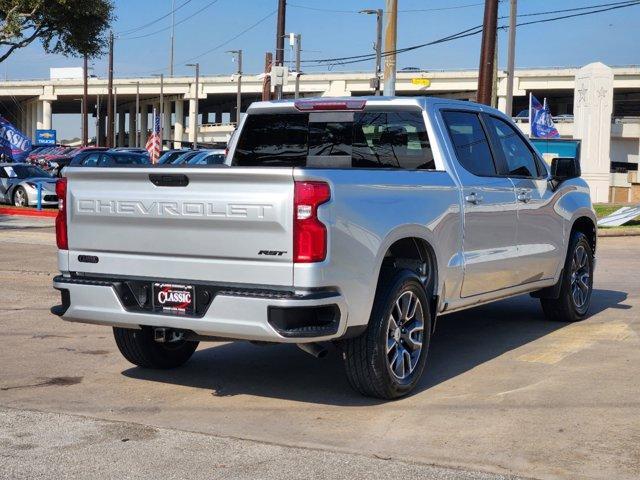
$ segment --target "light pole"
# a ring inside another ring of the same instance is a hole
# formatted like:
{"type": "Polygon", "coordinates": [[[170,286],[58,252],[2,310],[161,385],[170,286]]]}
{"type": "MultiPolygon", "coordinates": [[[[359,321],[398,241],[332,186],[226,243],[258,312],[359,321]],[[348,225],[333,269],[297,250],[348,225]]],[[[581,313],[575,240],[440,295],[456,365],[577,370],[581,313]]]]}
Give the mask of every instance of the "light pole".
{"type": "Polygon", "coordinates": [[[194,67],[195,69],[195,117],[194,125],[190,126],[194,131],[194,138],[192,147],[194,150],[197,149],[198,129],[198,105],[199,97],[198,99],[199,91],[198,93],[199,81],[199,62],[194,64],[188,64],[185,66],[194,67]]]}
{"type": "Polygon", "coordinates": [[[172,0],[171,21],[170,51],[169,72],[169,76],[173,78],[174,70],[174,52],[175,30],[175,0],[172,0]]]}
{"type": "Polygon", "coordinates": [[[301,70],[301,34],[291,33],[289,35],[290,41],[290,45],[294,48],[295,54],[295,71],[296,73],[295,88],[294,98],[299,98],[299,93],[301,70]]]}
{"type": "Polygon", "coordinates": [[[242,49],[237,50],[233,50],[226,52],[233,54],[237,62],[237,95],[236,118],[236,125],[239,125],[241,117],[242,101],[241,92],[242,70],[242,49]]]}
{"type": "Polygon", "coordinates": [[[508,46],[507,75],[507,85],[506,98],[505,115],[512,116],[513,93],[514,77],[515,55],[516,30],[517,14],[517,0],[511,0],[510,3],[509,41],[508,46]]]}
{"type": "Polygon", "coordinates": [[[374,14],[376,15],[376,37],[375,48],[376,54],[375,77],[373,80],[372,85],[375,91],[375,95],[380,95],[381,58],[382,30],[383,9],[366,9],[359,12],[360,13],[369,15],[374,14]]]}

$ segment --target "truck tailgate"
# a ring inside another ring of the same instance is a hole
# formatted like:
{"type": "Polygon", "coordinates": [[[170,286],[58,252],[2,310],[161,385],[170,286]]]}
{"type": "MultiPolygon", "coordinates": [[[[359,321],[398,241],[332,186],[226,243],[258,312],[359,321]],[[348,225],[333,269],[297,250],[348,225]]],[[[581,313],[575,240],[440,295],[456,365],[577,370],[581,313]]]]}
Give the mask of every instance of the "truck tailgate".
{"type": "Polygon", "coordinates": [[[219,167],[214,168],[71,168],[64,171],[68,181],[68,201],[69,271],[111,275],[262,285],[291,286],[293,279],[292,242],[294,185],[291,168],[274,168],[264,169],[219,167]]]}

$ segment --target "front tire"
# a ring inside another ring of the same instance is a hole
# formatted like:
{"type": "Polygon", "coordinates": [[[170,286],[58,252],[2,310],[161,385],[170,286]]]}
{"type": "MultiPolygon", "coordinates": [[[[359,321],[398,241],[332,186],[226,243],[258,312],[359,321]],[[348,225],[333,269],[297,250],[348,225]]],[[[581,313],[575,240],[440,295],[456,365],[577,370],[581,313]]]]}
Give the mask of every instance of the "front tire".
{"type": "Polygon", "coordinates": [[[13,198],[13,202],[15,206],[20,207],[25,207],[29,205],[29,201],[27,191],[22,187],[17,187],[14,193],[13,198]]]}
{"type": "Polygon", "coordinates": [[[180,340],[172,342],[162,343],[156,342],[153,337],[153,329],[149,327],[143,327],[139,330],[127,329],[114,327],[113,330],[116,343],[123,356],[130,362],[139,367],[157,369],[168,369],[177,367],[182,365],[188,361],[196,350],[199,342],[193,341],[180,340]]]}
{"type": "Polygon", "coordinates": [[[392,272],[388,277],[382,279],[377,290],[374,305],[367,329],[361,336],[343,341],[343,358],[347,376],[350,384],[355,390],[366,396],[384,399],[394,399],[406,395],[414,389],[422,375],[428,353],[431,331],[431,314],[428,299],[423,285],[413,272],[406,270],[392,272]]]}
{"type": "Polygon", "coordinates": [[[593,285],[593,252],[588,238],[582,233],[577,231],[572,233],[563,272],[562,272],[560,292],[558,298],[541,298],[542,309],[549,320],[567,322],[576,322],[585,318],[589,309],[593,285]]]}

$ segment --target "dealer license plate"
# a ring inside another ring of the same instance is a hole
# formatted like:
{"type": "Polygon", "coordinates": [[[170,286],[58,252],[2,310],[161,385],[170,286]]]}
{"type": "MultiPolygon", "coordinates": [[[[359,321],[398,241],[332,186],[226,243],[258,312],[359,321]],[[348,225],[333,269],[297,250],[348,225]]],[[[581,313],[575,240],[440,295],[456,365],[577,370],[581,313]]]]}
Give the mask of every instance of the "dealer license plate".
{"type": "Polygon", "coordinates": [[[158,283],[154,283],[153,288],[153,293],[154,309],[168,313],[172,313],[190,315],[194,315],[194,306],[195,302],[194,293],[194,289],[192,285],[185,285],[158,283]]]}

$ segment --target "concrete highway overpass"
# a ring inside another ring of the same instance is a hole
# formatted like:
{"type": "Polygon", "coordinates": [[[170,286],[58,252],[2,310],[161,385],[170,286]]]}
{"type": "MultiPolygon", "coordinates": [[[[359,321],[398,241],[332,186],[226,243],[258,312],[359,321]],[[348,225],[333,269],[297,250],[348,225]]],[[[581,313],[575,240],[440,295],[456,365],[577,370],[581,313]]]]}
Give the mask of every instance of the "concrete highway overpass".
{"type": "MultiPolygon", "coordinates": [[[[83,89],[82,79],[56,79],[48,80],[0,81],[0,114],[33,137],[36,129],[54,128],[53,114],[80,114],[83,89]]],[[[115,78],[114,85],[116,94],[118,145],[136,145],[136,137],[129,132],[146,132],[151,127],[150,116],[154,107],[159,111],[160,79],[156,77],[146,78],[115,78]],[[137,128],[135,110],[137,90],[142,113],[137,128]]],[[[199,141],[224,140],[235,126],[236,116],[235,110],[237,85],[235,76],[201,76],[198,87],[199,141]]],[[[529,91],[540,98],[547,97],[554,115],[573,113],[574,78],[578,68],[537,68],[516,71],[515,80],[513,113],[527,108],[529,91]]],[[[397,95],[424,95],[473,100],[476,94],[477,75],[475,71],[422,71],[398,73],[397,95]],[[418,85],[417,78],[430,80],[428,86],[418,85]]],[[[195,77],[172,77],[164,79],[165,125],[164,139],[177,142],[195,140],[195,130],[189,127],[195,123],[195,77]]],[[[302,96],[355,96],[372,94],[369,85],[371,73],[321,73],[301,76],[300,89],[302,96]]],[[[614,67],[614,117],[640,117],[640,67],[614,67]]],[[[106,78],[89,78],[89,98],[90,110],[104,143],[104,118],[106,114],[107,82],[106,78]]],[[[258,75],[244,75],[242,79],[243,111],[252,102],[260,99],[262,88],[262,77],[258,75]]],[[[502,110],[506,104],[506,74],[500,71],[498,85],[498,105],[502,110]]],[[[285,96],[293,96],[295,82],[291,79],[285,89],[285,96]]],[[[570,127],[563,126],[563,133],[570,135],[570,127]]],[[[637,157],[640,147],[634,151],[637,157]]]]}
{"type": "MultiPolygon", "coordinates": [[[[83,89],[82,79],[0,81],[0,114],[34,139],[36,129],[56,128],[53,114],[80,114],[83,89]]],[[[611,67],[613,74],[612,114],[609,151],[598,156],[608,155],[614,172],[606,182],[613,187],[622,187],[622,198],[636,199],[625,192],[632,190],[626,170],[637,170],[640,157],[640,66],[611,67]]],[[[559,117],[557,127],[562,137],[573,138],[574,130],[573,115],[576,102],[576,77],[580,68],[536,68],[516,70],[515,74],[513,114],[528,109],[528,94],[532,93],[541,100],[546,97],[554,115],[559,117]]],[[[143,146],[151,126],[153,109],[160,111],[160,80],[157,76],[136,78],[115,78],[114,83],[116,110],[116,143],[120,146],[143,146]],[[141,115],[136,115],[136,97],[139,101],[141,115]]],[[[198,85],[198,143],[226,141],[236,126],[236,103],[237,77],[228,75],[201,76],[198,85]]],[[[196,89],[194,77],[164,77],[164,106],[163,137],[167,146],[187,145],[196,139],[196,89]]],[[[477,75],[475,70],[463,71],[415,71],[398,73],[397,95],[422,95],[471,100],[476,97],[477,75]]],[[[300,78],[301,96],[350,96],[371,95],[370,73],[340,73],[303,74],[300,78]]],[[[105,145],[105,119],[107,108],[107,79],[91,77],[89,81],[89,105],[99,144],[105,145]]],[[[244,75],[242,79],[242,110],[261,98],[263,75],[244,75]]],[[[503,111],[506,105],[506,73],[498,72],[498,107],[503,111]]],[[[294,78],[290,77],[284,90],[286,98],[294,95],[294,78]]],[[[529,122],[519,120],[518,124],[524,132],[529,133],[529,122]]],[[[599,174],[603,180],[609,173],[606,164],[599,174]]],[[[80,121],[76,136],[80,136],[80,121]]]]}

